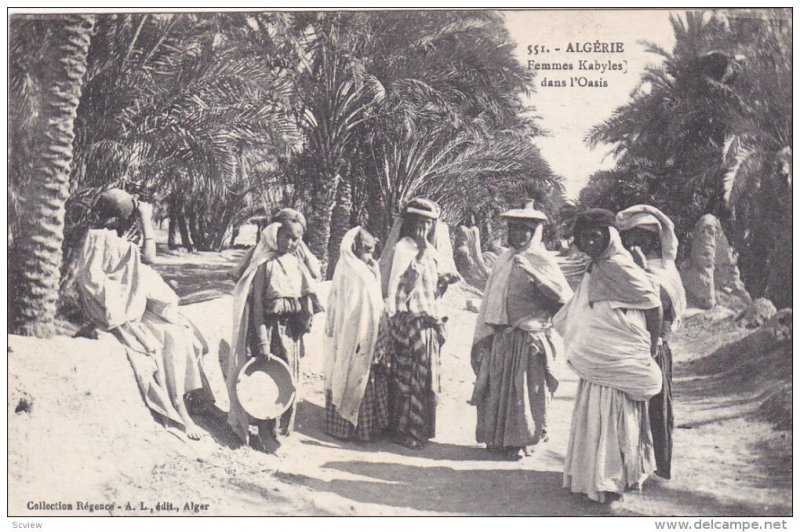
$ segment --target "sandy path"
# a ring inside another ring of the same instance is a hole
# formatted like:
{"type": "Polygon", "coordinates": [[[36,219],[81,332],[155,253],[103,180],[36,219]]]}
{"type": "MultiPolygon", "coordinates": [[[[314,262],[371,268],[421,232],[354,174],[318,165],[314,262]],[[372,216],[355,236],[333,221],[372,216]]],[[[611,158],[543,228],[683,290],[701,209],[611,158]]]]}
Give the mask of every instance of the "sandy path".
{"type": "MultiPolygon", "coordinates": [[[[552,403],[548,440],[520,462],[497,461],[474,442],[475,409],[467,404],[474,380],[468,358],[476,314],[465,310],[465,300],[476,296],[460,289],[447,294],[448,338],[443,351],[443,387],[437,414],[437,435],[426,448],[414,452],[385,440],[366,444],[341,442],[324,434],[323,353],[320,347],[323,316],[318,317],[307,343],[309,352],[304,361],[304,399],[298,410],[297,432],[284,447],[286,457],[279,459],[244,448],[233,449],[222,427],[209,426],[225,449],[206,456],[229,473],[215,478],[197,494],[209,497],[215,492],[225,491],[226,497],[214,497],[222,507],[246,513],[322,513],[371,515],[404,514],[533,515],[785,515],[791,513],[791,462],[791,433],[778,432],[746,415],[752,412],[752,402],[726,394],[703,394],[703,383],[694,377],[688,362],[711,352],[724,341],[745,334],[727,322],[695,318],[674,338],[675,366],[675,415],[677,427],[674,436],[673,480],[648,480],[643,491],[626,494],[625,500],[611,508],[571,494],[561,487],[563,466],[577,377],[562,365],[560,386],[552,403]],[[273,479],[279,479],[291,496],[277,504],[274,490],[267,498],[275,503],[264,506],[273,479]],[[271,479],[255,472],[271,472],[271,479]]],[[[221,273],[239,254],[228,250],[223,257],[204,258],[193,255],[176,258],[166,274],[187,276],[194,294],[206,294],[211,298],[230,291],[221,273]],[[189,270],[180,263],[191,262],[189,270]]],[[[191,463],[206,477],[207,461],[191,463]]],[[[198,300],[192,294],[186,300],[198,300]]]]}
{"type": "MultiPolygon", "coordinates": [[[[443,355],[443,380],[437,416],[437,437],[421,450],[412,451],[385,440],[366,444],[341,442],[325,435],[321,338],[324,316],[318,317],[307,341],[309,353],[303,362],[304,398],[299,407],[296,433],[285,445],[282,459],[238,445],[224,422],[224,413],[198,420],[210,433],[201,442],[187,442],[150,422],[122,359],[112,367],[124,370],[120,377],[130,389],[119,408],[137,408],[138,417],[132,427],[112,425],[114,412],[109,412],[108,426],[76,413],[67,421],[76,446],[87,446],[86,431],[95,431],[97,447],[85,449],[112,460],[118,475],[102,475],[108,462],[97,461],[97,482],[85,477],[86,491],[103,500],[142,501],[152,508],[159,502],[174,502],[186,516],[185,503],[198,503],[197,515],[639,515],[654,516],[791,515],[791,431],[777,431],[752,416],[758,398],[715,376],[699,377],[691,366],[725,342],[747,334],[722,315],[693,317],[674,339],[675,365],[675,419],[673,480],[648,480],[642,493],[627,493],[624,501],[610,506],[596,504],[561,488],[564,457],[577,378],[565,368],[550,411],[549,440],[519,462],[497,461],[474,442],[475,409],[467,404],[474,380],[468,357],[476,314],[465,310],[466,299],[476,297],[465,289],[450,291],[445,301],[450,319],[443,355]],[[121,431],[123,441],[111,436],[102,438],[109,429],[121,431]],[[140,432],[153,425],[152,432],[140,432]]],[[[220,346],[229,333],[232,282],[224,275],[244,251],[227,249],[224,253],[166,254],[157,269],[175,284],[185,303],[204,302],[184,308],[209,331],[216,331],[220,346]]],[[[76,388],[60,369],[52,375],[79,402],[91,392],[76,388]]],[[[51,353],[60,362],[84,340],[62,339],[64,354],[51,353]]],[[[143,515],[150,511],[117,509],[114,514],[143,515]]],[[[22,463],[33,458],[19,452],[12,457],[22,463]]],[[[20,350],[27,344],[21,338],[17,343],[20,350]]],[[[44,489],[36,483],[34,494],[44,489]]],[[[20,358],[31,365],[35,359],[20,358]]]]}
{"type": "MultiPolygon", "coordinates": [[[[725,396],[701,398],[684,392],[684,384],[696,380],[682,361],[695,357],[684,342],[677,338],[676,417],[681,428],[675,430],[674,480],[668,481],[648,480],[642,493],[627,493],[624,501],[611,507],[592,503],[583,497],[570,494],[561,487],[563,464],[577,379],[570,371],[562,371],[562,381],[552,404],[548,442],[536,447],[531,455],[516,463],[497,461],[474,442],[475,409],[467,404],[473,381],[468,355],[475,314],[450,306],[449,336],[443,354],[443,387],[437,415],[437,437],[425,448],[414,452],[385,440],[366,444],[339,441],[324,434],[324,403],[321,371],[323,353],[317,347],[322,319],[317,322],[309,340],[309,354],[304,361],[304,399],[298,411],[297,433],[285,445],[282,460],[247,448],[235,448],[220,426],[210,428],[224,448],[213,446],[201,461],[190,459],[185,462],[196,478],[194,496],[200,500],[216,501],[216,513],[238,513],[394,515],[416,514],[505,515],[788,515],[791,511],[791,475],[786,468],[786,456],[791,456],[791,433],[778,433],[765,424],[743,416],[745,410],[728,411],[737,399],[725,396]],[[213,464],[220,474],[209,478],[209,464],[213,464]]],[[[165,476],[165,492],[176,489],[169,474],[165,476]]]]}

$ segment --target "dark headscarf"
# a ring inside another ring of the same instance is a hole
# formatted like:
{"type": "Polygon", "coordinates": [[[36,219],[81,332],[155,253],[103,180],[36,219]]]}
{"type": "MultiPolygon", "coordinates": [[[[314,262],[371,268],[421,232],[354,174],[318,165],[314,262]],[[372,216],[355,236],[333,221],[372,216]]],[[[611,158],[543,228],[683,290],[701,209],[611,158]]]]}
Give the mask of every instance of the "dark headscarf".
{"type": "Polygon", "coordinates": [[[91,210],[95,220],[93,223],[96,228],[109,228],[117,231],[118,235],[122,236],[127,231],[134,225],[136,217],[136,200],[127,192],[118,188],[112,188],[100,194],[91,210]]]}
{"type": "Polygon", "coordinates": [[[115,218],[122,220],[130,219],[134,213],[135,207],[135,203],[133,197],[122,189],[114,188],[102,193],[97,199],[92,210],[97,216],[100,221],[106,221],[115,218]]]}
{"type": "Polygon", "coordinates": [[[591,209],[578,216],[575,223],[574,235],[577,236],[583,230],[589,228],[605,228],[609,235],[608,245],[601,255],[593,259],[586,272],[589,276],[588,299],[590,304],[600,301],[612,301],[621,303],[627,308],[646,309],[660,307],[660,299],[657,287],[644,270],[637,266],[629,252],[623,247],[616,225],[616,216],[613,212],[602,209],[591,209]]]}
{"type": "Polygon", "coordinates": [[[611,211],[604,209],[593,208],[585,211],[579,215],[576,219],[573,232],[573,236],[577,237],[581,230],[594,227],[603,228],[613,227],[617,229],[616,220],[616,215],[611,211]]]}

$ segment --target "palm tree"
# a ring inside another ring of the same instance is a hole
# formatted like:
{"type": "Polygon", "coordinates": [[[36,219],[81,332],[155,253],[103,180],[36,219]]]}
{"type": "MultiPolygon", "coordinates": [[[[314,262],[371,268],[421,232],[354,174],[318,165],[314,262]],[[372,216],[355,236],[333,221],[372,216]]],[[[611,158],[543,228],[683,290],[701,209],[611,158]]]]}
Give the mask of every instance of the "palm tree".
{"type": "Polygon", "coordinates": [[[615,111],[611,118],[593,129],[587,139],[591,146],[603,142],[614,144],[619,163],[613,171],[596,174],[581,197],[607,205],[624,206],[643,201],[655,204],[675,219],[678,236],[684,240],[701,214],[711,213],[719,216],[739,255],[739,269],[751,295],[771,297],[776,304],[791,305],[791,170],[790,165],[791,141],[791,17],[788,11],[768,12],[686,13],[685,18],[671,17],[677,43],[671,52],[651,45],[649,50],[665,58],[662,65],[648,68],[630,102],[615,111]]]}
{"type": "Polygon", "coordinates": [[[247,196],[253,189],[252,178],[261,174],[248,171],[245,167],[267,164],[274,166],[299,143],[299,133],[289,112],[293,89],[285,44],[259,28],[278,22],[281,15],[236,13],[232,14],[125,15],[103,16],[98,23],[98,36],[90,51],[88,81],[79,114],[78,159],[73,178],[76,193],[114,185],[150,188],[158,197],[171,199],[172,225],[182,227],[183,244],[204,249],[219,249],[237,214],[247,203],[247,196]]]}
{"type": "Polygon", "coordinates": [[[678,236],[682,239],[688,237],[695,222],[703,214],[712,213],[724,219],[726,212],[722,184],[724,169],[722,154],[726,125],[724,118],[725,110],[735,99],[727,69],[732,42],[727,21],[720,13],[688,12],[682,17],[675,15],[669,16],[677,42],[671,52],[653,44],[648,44],[648,51],[662,58],[664,62],[647,68],[629,103],[617,109],[610,118],[592,129],[586,139],[591,147],[606,143],[613,145],[618,164],[614,173],[616,202],[628,205],[631,200],[648,200],[657,204],[675,219],[678,236]]]}
{"type": "MultiPolygon", "coordinates": [[[[73,155],[74,126],[86,68],[86,61],[94,19],[92,15],[70,15],[44,18],[16,17],[12,19],[12,97],[35,100],[39,118],[35,121],[30,147],[32,175],[16,188],[19,199],[19,231],[14,240],[10,256],[15,258],[10,265],[11,280],[10,328],[13,333],[46,337],[53,334],[61,266],[65,204],[69,190],[69,178],[73,155]],[[22,66],[27,61],[36,61],[33,65],[22,66]],[[25,91],[37,91],[35,95],[25,91]]],[[[12,151],[12,160],[23,155],[12,151]]]]}
{"type": "MultiPolygon", "coordinates": [[[[382,88],[375,78],[365,71],[363,59],[376,30],[368,25],[372,17],[369,13],[325,12],[298,18],[298,24],[304,25],[307,60],[306,66],[297,84],[302,104],[297,117],[306,135],[305,152],[296,166],[301,169],[297,179],[307,184],[310,190],[306,212],[308,223],[308,244],[323,264],[323,272],[327,268],[332,214],[339,185],[345,168],[345,161],[352,156],[354,133],[358,125],[366,119],[369,108],[382,97],[382,88]]],[[[341,199],[346,203],[349,198],[345,196],[341,199]]]]}
{"type": "Polygon", "coordinates": [[[377,181],[377,192],[370,195],[380,199],[385,213],[396,213],[400,205],[414,195],[425,194],[441,202],[454,221],[460,221],[471,210],[496,211],[498,206],[526,187],[541,200],[559,189],[559,184],[531,141],[543,132],[533,116],[533,109],[523,107],[519,96],[533,91],[533,75],[521,66],[512,53],[514,47],[499,15],[486,12],[417,13],[403,12],[386,15],[381,21],[384,27],[368,66],[383,88],[383,96],[376,106],[375,115],[361,131],[364,170],[377,181]]]}
{"type": "Polygon", "coordinates": [[[791,93],[792,75],[791,58],[791,14],[786,10],[768,17],[761,13],[748,13],[747,17],[740,17],[733,13],[729,15],[731,31],[739,45],[736,63],[738,74],[734,84],[737,100],[728,110],[726,120],[729,125],[722,155],[726,170],[724,182],[725,199],[731,212],[733,234],[732,239],[740,254],[739,266],[746,285],[752,294],[769,297],[777,306],[792,306],[792,274],[792,170],[791,166],[792,144],[791,93]]]}

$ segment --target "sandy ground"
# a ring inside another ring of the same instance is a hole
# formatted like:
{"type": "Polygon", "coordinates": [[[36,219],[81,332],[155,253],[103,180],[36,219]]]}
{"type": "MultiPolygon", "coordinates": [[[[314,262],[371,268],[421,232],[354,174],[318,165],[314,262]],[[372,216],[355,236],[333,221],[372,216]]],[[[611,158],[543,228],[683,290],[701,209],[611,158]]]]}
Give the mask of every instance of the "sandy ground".
{"type": "MultiPolygon", "coordinates": [[[[111,504],[92,513],[119,515],[601,515],[688,516],[791,515],[791,431],[779,431],[755,414],[765,392],[780,378],[791,383],[791,348],[786,371],[760,380],[747,378],[753,371],[725,373],[712,356],[721,356],[717,349],[752,332],[737,327],[729,312],[695,313],[675,339],[675,417],[673,480],[649,480],[641,492],[628,493],[622,502],[600,506],[561,488],[562,470],[577,379],[566,369],[552,405],[549,442],[536,447],[531,455],[516,463],[497,461],[474,442],[475,409],[467,404],[474,378],[469,363],[469,347],[476,314],[465,310],[465,302],[477,296],[466,287],[457,287],[445,297],[450,320],[443,358],[443,388],[438,411],[437,437],[424,449],[414,452],[384,440],[367,444],[341,442],[324,434],[321,331],[323,319],[317,319],[308,341],[308,355],[304,360],[303,400],[299,407],[296,432],[278,458],[239,445],[225,427],[221,410],[198,421],[210,434],[199,442],[188,442],[174,429],[165,429],[152,418],[140,398],[123,350],[108,335],[95,340],[60,337],[46,341],[11,336],[9,351],[9,515],[75,515],[89,513],[76,508],[77,501],[111,504]],[[37,501],[72,503],[72,511],[29,509],[37,501]]],[[[158,268],[174,285],[186,304],[183,311],[204,326],[223,359],[227,355],[232,285],[224,273],[243,253],[239,249],[220,253],[164,254],[158,268]]],[[[216,352],[204,362],[221,380],[216,352]]],[[[227,408],[223,397],[217,406],[227,408]]]]}

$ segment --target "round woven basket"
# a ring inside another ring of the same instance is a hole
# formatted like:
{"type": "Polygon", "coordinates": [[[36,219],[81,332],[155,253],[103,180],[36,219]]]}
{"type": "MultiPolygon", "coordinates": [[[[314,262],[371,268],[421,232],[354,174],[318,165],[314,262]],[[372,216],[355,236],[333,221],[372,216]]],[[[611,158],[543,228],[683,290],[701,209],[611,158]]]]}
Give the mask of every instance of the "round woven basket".
{"type": "Polygon", "coordinates": [[[262,358],[251,358],[240,370],[237,381],[236,391],[239,402],[245,411],[252,417],[259,420],[274,419],[282,415],[293,404],[296,394],[296,386],[289,367],[284,361],[273,356],[270,360],[262,358]]]}

